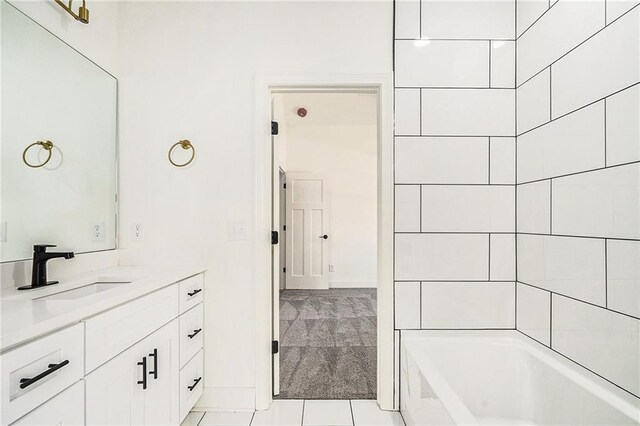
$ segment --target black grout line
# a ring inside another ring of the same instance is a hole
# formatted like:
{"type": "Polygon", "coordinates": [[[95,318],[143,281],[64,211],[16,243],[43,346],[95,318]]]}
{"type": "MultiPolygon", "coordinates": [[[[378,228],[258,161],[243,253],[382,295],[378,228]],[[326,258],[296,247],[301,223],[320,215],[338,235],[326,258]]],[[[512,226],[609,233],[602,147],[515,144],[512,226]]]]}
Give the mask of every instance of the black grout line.
{"type": "Polygon", "coordinates": [[[402,138],[406,139],[419,138],[462,138],[476,138],[474,139],[494,137],[499,138],[512,138],[516,136],[512,135],[462,135],[440,134],[425,134],[421,135],[407,134],[395,134],[394,139],[402,138]]]}
{"type": "Polygon", "coordinates": [[[403,231],[399,231],[395,234],[404,235],[458,235],[486,235],[490,233],[495,234],[509,235],[515,233],[512,231],[429,231],[417,232],[403,231]]]}
{"type": "Polygon", "coordinates": [[[549,72],[549,121],[550,123],[553,119],[552,105],[553,105],[552,99],[553,99],[552,95],[553,91],[552,87],[552,65],[548,66],[549,72]]]}
{"type": "Polygon", "coordinates": [[[413,89],[436,90],[453,90],[451,91],[460,90],[515,90],[515,87],[498,87],[476,86],[420,86],[402,85],[393,87],[396,89],[413,89]]]}
{"type": "Polygon", "coordinates": [[[524,281],[517,281],[520,283],[527,286],[552,293],[555,295],[564,297],[568,299],[598,308],[615,314],[620,315],[637,320],[640,320],[640,318],[626,313],[615,310],[583,300],[577,298],[566,294],[554,291],[532,284],[528,283],[524,281]]]}
{"type": "Polygon", "coordinates": [[[488,88],[492,88],[491,68],[492,52],[492,43],[490,39],[488,42],[489,53],[488,51],[488,88]]]}
{"type": "Polygon", "coordinates": [[[552,343],[553,323],[553,293],[549,291],[549,343],[548,347],[552,349],[552,343]]]}
{"type": "Polygon", "coordinates": [[[640,164],[639,160],[629,162],[617,164],[605,167],[601,167],[569,173],[541,178],[517,183],[517,185],[522,185],[541,182],[551,179],[555,179],[572,176],[594,172],[598,171],[602,171],[614,168],[640,164]]]}
{"type": "MultiPolygon", "coordinates": [[[[550,0],[549,1],[549,7],[531,24],[519,35],[516,34],[516,41],[517,41],[527,32],[541,19],[547,14],[553,5],[550,4],[550,0]]],[[[516,33],[517,31],[517,24],[516,26],[516,33]]]]}
{"type": "MultiPolygon", "coordinates": [[[[555,60],[551,62],[548,66],[555,64],[569,54],[583,45],[588,41],[593,38],[599,34],[626,15],[633,11],[636,7],[640,6],[640,2],[627,11],[610,23],[597,31],[585,39],[555,60]]],[[[518,88],[523,84],[524,84],[528,81],[535,76],[535,75],[525,80],[522,84],[515,87],[518,88]]],[[[558,2],[556,1],[554,5],[558,2]]]]}
{"type": "Polygon", "coordinates": [[[605,277],[604,281],[605,285],[605,307],[608,308],[608,239],[604,239],[604,269],[605,277]]]}
{"type": "Polygon", "coordinates": [[[624,91],[635,87],[640,84],[640,81],[632,84],[607,95],[603,97],[590,102],[576,109],[570,111],[550,120],[550,121],[537,125],[515,136],[519,137],[559,120],[565,117],[575,113],[593,105],[601,101],[605,101],[606,99],[614,96],[624,91]]]}
{"type": "Polygon", "coordinates": [[[249,423],[249,426],[251,426],[253,422],[256,412],[255,409],[252,414],[251,419],[249,423]]]}
{"type": "Polygon", "coordinates": [[[415,282],[426,283],[439,283],[443,282],[458,283],[511,283],[515,281],[513,280],[478,280],[470,279],[472,280],[458,279],[453,280],[449,279],[433,279],[429,280],[419,279],[396,279],[395,282],[404,283],[411,283],[415,282]]]}
{"type": "Polygon", "coordinates": [[[474,186],[489,187],[487,186],[496,187],[504,186],[509,187],[515,187],[515,184],[509,184],[495,183],[491,184],[483,183],[428,183],[406,182],[398,182],[393,184],[396,186],[474,186]]]}
{"type": "MultiPolygon", "coordinates": [[[[478,42],[495,41],[516,42],[516,39],[510,38],[441,38],[429,37],[428,40],[431,41],[441,41],[464,42],[478,42]]],[[[394,38],[394,41],[419,41],[423,38],[421,35],[420,38],[394,38]]]]}
{"type": "Polygon", "coordinates": [[[550,215],[549,220],[550,220],[549,225],[549,234],[553,234],[553,227],[552,229],[553,221],[553,178],[549,180],[549,217],[550,215]]]}
{"type": "Polygon", "coordinates": [[[606,239],[616,241],[627,241],[636,242],[640,241],[640,238],[636,239],[628,238],[608,237],[602,236],[589,236],[579,235],[557,234],[547,234],[531,232],[518,232],[522,235],[527,235],[549,237],[567,238],[588,239],[593,239],[602,240],[606,239]]]}
{"type": "Polygon", "coordinates": [[[488,140],[488,169],[487,184],[490,185],[491,183],[491,137],[489,137],[488,140]]]}
{"type": "Polygon", "coordinates": [[[422,103],[423,103],[422,89],[419,89],[419,134],[422,135],[422,127],[423,129],[422,118],[423,107],[422,103]]]}
{"type": "Polygon", "coordinates": [[[491,233],[489,233],[488,236],[488,274],[487,281],[491,281],[491,233]]]}
{"type": "Polygon", "coordinates": [[[604,167],[607,167],[607,98],[605,98],[604,101],[604,167]]]}
{"type": "Polygon", "coordinates": [[[422,185],[420,185],[419,188],[419,209],[418,209],[420,217],[419,218],[419,227],[421,233],[423,231],[422,222],[422,200],[423,202],[422,195],[422,185]]]}
{"type": "Polygon", "coordinates": [[[301,426],[303,426],[304,422],[304,416],[306,401],[307,400],[303,399],[302,415],[301,422],[301,426]]]}

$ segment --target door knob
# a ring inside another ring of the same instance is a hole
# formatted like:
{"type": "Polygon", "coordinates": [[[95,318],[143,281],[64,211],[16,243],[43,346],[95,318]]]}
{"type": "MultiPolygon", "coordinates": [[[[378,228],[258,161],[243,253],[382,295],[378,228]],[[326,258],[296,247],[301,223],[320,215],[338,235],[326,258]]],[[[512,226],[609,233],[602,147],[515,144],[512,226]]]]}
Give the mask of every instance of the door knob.
{"type": "Polygon", "coordinates": [[[318,238],[326,239],[324,240],[328,239],[328,235],[325,234],[321,236],[318,238]]]}

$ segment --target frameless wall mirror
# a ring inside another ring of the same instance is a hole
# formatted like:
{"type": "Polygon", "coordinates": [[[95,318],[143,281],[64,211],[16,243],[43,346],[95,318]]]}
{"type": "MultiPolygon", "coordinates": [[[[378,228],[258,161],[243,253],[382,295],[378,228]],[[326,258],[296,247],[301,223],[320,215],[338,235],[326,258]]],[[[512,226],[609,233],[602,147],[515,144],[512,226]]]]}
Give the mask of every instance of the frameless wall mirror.
{"type": "Polygon", "coordinates": [[[0,262],[31,259],[33,244],[49,243],[80,253],[116,249],[116,130],[117,82],[115,78],[5,1],[1,0],[1,61],[0,218],[0,262]]]}

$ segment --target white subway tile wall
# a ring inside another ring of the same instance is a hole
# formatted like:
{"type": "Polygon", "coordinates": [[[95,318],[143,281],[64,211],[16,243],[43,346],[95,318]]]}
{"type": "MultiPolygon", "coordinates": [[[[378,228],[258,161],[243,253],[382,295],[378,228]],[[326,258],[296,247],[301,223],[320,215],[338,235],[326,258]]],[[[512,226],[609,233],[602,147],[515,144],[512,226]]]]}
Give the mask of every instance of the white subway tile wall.
{"type": "Polygon", "coordinates": [[[420,2],[395,0],[395,85],[396,89],[395,150],[396,215],[395,238],[395,326],[400,341],[404,329],[515,329],[516,228],[515,217],[516,148],[515,59],[515,0],[424,0],[420,2]]]}
{"type": "Polygon", "coordinates": [[[517,0],[517,154],[517,329],[640,398],[640,215],[640,1],[617,0],[559,0],[549,6],[538,0],[517,0]]]}
{"type": "Polygon", "coordinates": [[[396,0],[395,45],[396,112],[395,137],[396,224],[395,251],[395,299],[397,340],[406,329],[515,328],[639,397],[640,259],[640,8],[638,0],[498,0],[494,1],[396,0]]]}

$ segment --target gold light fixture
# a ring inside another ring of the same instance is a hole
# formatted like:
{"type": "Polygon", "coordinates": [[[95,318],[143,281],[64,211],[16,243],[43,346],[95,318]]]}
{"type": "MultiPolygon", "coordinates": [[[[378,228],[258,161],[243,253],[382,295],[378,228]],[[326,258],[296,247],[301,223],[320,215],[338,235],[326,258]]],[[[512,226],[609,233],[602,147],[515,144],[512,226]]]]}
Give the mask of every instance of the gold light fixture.
{"type": "Polygon", "coordinates": [[[72,9],[72,0],[68,0],[68,5],[64,3],[60,0],[54,0],[59,5],[68,13],[81,23],[88,24],[89,22],[89,11],[86,7],[86,0],[82,0],[82,6],[80,6],[77,15],[72,9]]]}

